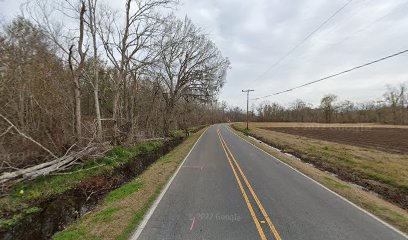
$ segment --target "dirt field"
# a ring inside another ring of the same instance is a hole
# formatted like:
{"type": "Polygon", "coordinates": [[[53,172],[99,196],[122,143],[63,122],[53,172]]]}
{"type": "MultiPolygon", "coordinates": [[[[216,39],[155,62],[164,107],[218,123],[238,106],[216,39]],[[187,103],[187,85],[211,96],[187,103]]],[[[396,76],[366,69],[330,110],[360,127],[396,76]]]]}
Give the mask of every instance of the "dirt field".
{"type": "Polygon", "coordinates": [[[397,128],[401,128],[408,129],[408,125],[393,125],[385,124],[363,123],[334,123],[330,124],[326,123],[308,123],[286,122],[252,122],[251,121],[250,126],[259,127],[257,128],[266,127],[304,127],[323,128],[327,127],[346,128],[397,128]]]}
{"type": "Polygon", "coordinates": [[[342,180],[362,186],[368,191],[374,192],[408,211],[408,127],[400,126],[365,124],[321,124],[299,123],[250,123],[250,131],[244,131],[245,124],[240,123],[233,126],[266,143],[281,150],[282,152],[291,154],[297,157],[321,170],[336,174],[342,180]]]}
{"type": "Polygon", "coordinates": [[[408,128],[361,127],[329,127],[325,126],[323,127],[260,127],[263,129],[274,131],[321,140],[329,141],[339,143],[365,147],[378,149],[379,150],[396,153],[408,154],[408,128]]]}
{"type": "MultiPolygon", "coordinates": [[[[398,206],[403,205],[403,201],[398,201],[398,195],[388,191],[381,191],[373,180],[364,181],[365,176],[372,176],[372,173],[361,174],[359,167],[354,164],[349,165],[342,169],[340,156],[345,156],[349,155],[348,159],[359,158],[357,157],[372,159],[374,163],[369,160],[364,162],[375,168],[374,172],[380,172],[385,169],[391,171],[385,175],[399,178],[395,182],[404,182],[404,177],[408,170],[405,166],[408,160],[408,155],[400,155],[388,153],[373,149],[367,149],[359,154],[360,147],[345,145],[338,149],[330,145],[341,145],[303,137],[302,138],[292,135],[256,128],[248,134],[259,137],[258,138],[271,145],[276,145],[273,143],[279,143],[286,151],[282,152],[277,150],[246,136],[240,132],[236,132],[250,142],[295,168],[356,204],[405,232],[408,233],[408,212],[398,206]],[[327,148],[329,150],[322,160],[327,162],[319,162],[318,155],[314,152],[306,150],[318,146],[323,149],[327,148]],[[295,150],[299,153],[303,153],[303,162],[286,154],[291,150],[295,150]],[[356,187],[346,182],[351,182],[364,185],[365,181],[370,183],[369,187],[370,191],[356,187]],[[325,171],[336,172],[332,170],[341,171],[339,177],[325,171]],[[388,169],[385,164],[380,164],[381,161],[388,162],[388,169]],[[372,190],[381,195],[381,197],[371,193],[372,190]],[[334,157],[338,150],[339,157],[334,157]],[[329,160],[334,158],[335,162],[329,162],[329,160]],[[318,163],[315,165],[310,165],[309,163],[318,163]],[[397,157],[398,156],[406,156],[405,158],[397,157]],[[350,155],[350,151],[355,153],[350,155]]],[[[232,126],[244,132],[245,124],[232,126]]],[[[394,187],[389,188],[385,185],[385,189],[393,191],[394,187]]]]}

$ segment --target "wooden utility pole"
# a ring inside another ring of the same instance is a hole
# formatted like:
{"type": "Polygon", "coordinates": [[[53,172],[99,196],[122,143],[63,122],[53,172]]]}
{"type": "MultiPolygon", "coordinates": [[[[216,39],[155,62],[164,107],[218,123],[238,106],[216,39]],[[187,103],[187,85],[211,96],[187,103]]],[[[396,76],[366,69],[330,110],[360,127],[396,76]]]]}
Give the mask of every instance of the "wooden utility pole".
{"type": "Polygon", "coordinates": [[[248,131],[249,127],[248,125],[249,119],[248,113],[249,103],[249,93],[255,90],[246,89],[248,90],[242,90],[242,92],[246,92],[247,94],[247,104],[246,119],[246,128],[248,131]]]}

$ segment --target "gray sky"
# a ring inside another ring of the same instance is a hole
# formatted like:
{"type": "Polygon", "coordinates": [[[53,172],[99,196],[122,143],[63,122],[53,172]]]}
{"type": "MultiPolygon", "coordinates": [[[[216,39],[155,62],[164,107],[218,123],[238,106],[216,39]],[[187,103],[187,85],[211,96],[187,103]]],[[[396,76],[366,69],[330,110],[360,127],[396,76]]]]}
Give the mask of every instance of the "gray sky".
{"type": "MultiPolygon", "coordinates": [[[[240,1],[234,0],[182,0],[182,5],[178,7],[177,15],[181,16],[188,15],[196,25],[202,28],[230,60],[232,65],[227,78],[227,82],[221,93],[220,99],[241,107],[245,107],[245,96],[240,90],[248,88],[254,89],[253,97],[258,97],[289,88],[347,69],[408,48],[408,0],[355,0],[333,19],[276,67],[267,73],[263,74],[269,67],[285,54],[338,9],[349,0],[291,0],[287,1],[263,0],[240,1]]],[[[346,99],[358,102],[379,99],[385,90],[387,84],[394,85],[408,82],[408,53],[360,70],[291,92],[254,102],[259,103],[263,101],[278,102],[286,105],[298,98],[317,105],[324,94],[331,93],[338,95],[340,100],[346,99]]],[[[19,5],[23,0],[0,0],[0,20],[6,21],[19,12],[19,5]]],[[[121,6],[121,1],[115,1],[114,5],[121,6]]]]}

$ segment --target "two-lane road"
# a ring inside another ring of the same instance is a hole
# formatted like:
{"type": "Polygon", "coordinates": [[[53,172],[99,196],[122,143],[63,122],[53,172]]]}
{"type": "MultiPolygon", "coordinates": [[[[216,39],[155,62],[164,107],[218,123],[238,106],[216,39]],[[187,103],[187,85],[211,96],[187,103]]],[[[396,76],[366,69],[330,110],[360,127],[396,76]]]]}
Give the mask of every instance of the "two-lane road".
{"type": "Polygon", "coordinates": [[[157,239],[296,239],[328,240],[332,239],[391,240],[407,239],[406,237],[351,204],[330,191],[237,136],[225,125],[217,125],[211,127],[203,134],[181,166],[173,180],[139,227],[133,238],[142,240],[157,239]]]}

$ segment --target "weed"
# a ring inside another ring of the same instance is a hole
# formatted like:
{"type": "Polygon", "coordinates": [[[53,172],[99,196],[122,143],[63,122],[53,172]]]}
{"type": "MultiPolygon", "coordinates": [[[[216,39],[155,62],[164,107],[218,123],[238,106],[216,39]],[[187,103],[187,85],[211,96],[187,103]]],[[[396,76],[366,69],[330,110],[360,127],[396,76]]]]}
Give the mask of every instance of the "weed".
{"type": "Polygon", "coordinates": [[[114,190],[107,195],[104,200],[106,203],[110,203],[115,201],[120,200],[130,195],[135,192],[139,191],[143,185],[144,184],[137,179],[135,181],[128,183],[121,187],[114,190]]]}

